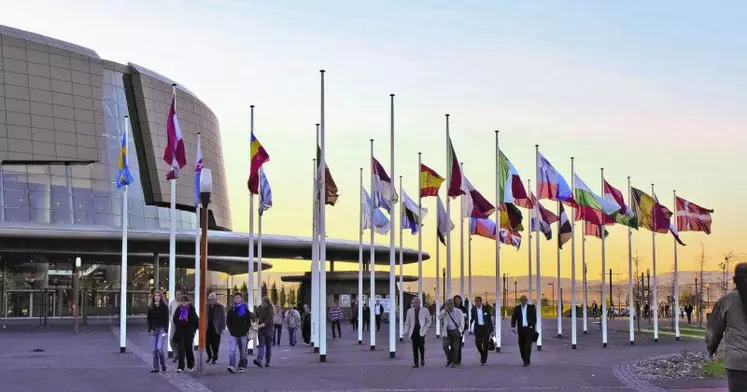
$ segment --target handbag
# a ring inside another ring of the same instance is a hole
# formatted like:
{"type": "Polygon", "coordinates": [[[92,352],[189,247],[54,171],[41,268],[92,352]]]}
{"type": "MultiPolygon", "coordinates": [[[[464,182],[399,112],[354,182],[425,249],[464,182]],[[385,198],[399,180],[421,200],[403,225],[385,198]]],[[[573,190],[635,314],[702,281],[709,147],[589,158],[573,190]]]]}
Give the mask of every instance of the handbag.
{"type": "Polygon", "coordinates": [[[532,338],[532,342],[537,342],[539,337],[539,332],[538,332],[535,330],[533,330],[532,338]]]}
{"type": "Polygon", "coordinates": [[[488,342],[488,350],[491,351],[495,351],[496,347],[496,339],[495,337],[491,337],[488,342]]]}

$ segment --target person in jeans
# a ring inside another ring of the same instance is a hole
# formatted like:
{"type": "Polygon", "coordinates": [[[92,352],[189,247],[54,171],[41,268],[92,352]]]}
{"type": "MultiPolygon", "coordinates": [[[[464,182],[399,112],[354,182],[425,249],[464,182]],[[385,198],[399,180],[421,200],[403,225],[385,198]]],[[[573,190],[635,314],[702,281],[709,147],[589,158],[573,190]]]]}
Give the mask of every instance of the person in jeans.
{"type": "Polygon", "coordinates": [[[447,360],[446,367],[456,367],[461,356],[462,338],[462,332],[464,329],[464,316],[460,309],[454,307],[454,299],[448,299],[445,304],[444,308],[439,315],[439,319],[442,324],[443,342],[443,347],[447,360]]]}
{"type": "Polygon", "coordinates": [[[735,273],[733,279],[736,289],[721,297],[716,303],[708,319],[707,331],[705,339],[710,357],[715,355],[721,343],[723,343],[722,350],[725,358],[724,365],[727,371],[727,379],[730,392],[747,391],[747,263],[739,263],[735,268],[735,273]]]}
{"type": "Polygon", "coordinates": [[[286,313],[285,320],[286,326],[288,330],[289,340],[290,346],[295,346],[297,342],[297,330],[301,322],[301,317],[298,311],[292,306],[286,313]]]}
{"type": "Polygon", "coordinates": [[[206,340],[206,352],[208,357],[206,363],[217,364],[221,335],[226,328],[226,313],[223,305],[217,302],[217,297],[215,293],[210,293],[208,297],[208,312],[206,340]]]}
{"type": "Polygon", "coordinates": [[[273,324],[274,328],[272,344],[273,346],[280,345],[283,326],[284,316],[283,310],[280,306],[276,306],[273,318],[273,324]]]}
{"type": "Polygon", "coordinates": [[[414,368],[425,365],[424,359],[425,337],[431,324],[430,312],[425,308],[421,307],[421,303],[419,297],[413,297],[411,307],[407,312],[404,328],[407,337],[411,339],[413,352],[414,368]]]}
{"type": "Polygon", "coordinates": [[[243,297],[240,292],[236,292],[233,297],[233,304],[228,311],[226,318],[226,323],[230,334],[229,341],[229,362],[228,371],[234,374],[236,362],[236,355],[237,347],[239,352],[238,371],[243,374],[247,361],[247,337],[251,324],[251,319],[252,315],[247,306],[243,301],[243,297]]]}
{"type": "Polygon", "coordinates": [[[334,338],[338,337],[341,338],[341,321],[343,317],[343,312],[341,308],[340,309],[339,304],[336,300],[334,304],[330,309],[328,313],[329,313],[329,318],[331,322],[332,333],[334,338]],[[337,336],[335,333],[335,328],[337,331],[337,336]]]}
{"type": "Polygon", "coordinates": [[[268,297],[262,297],[262,304],[257,308],[258,326],[258,353],[256,359],[252,362],[259,367],[270,367],[271,357],[272,352],[273,330],[275,310],[273,305],[268,297]]]}
{"type": "Polygon", "coordinates": [[[169,315],[167,306],[160,291],[155,291],[152,296],[152,300],[147,313],[147,322],[149,334],[153,337],[153,367],[151,373],[159,373],[159,362],[162,373],[166,371],[164,352],[163,351],[165,340],[168,334],[169,315]]]}
{"type": "Polygon", "coordinates": [[[183,372],[185,368],[185,356],[186,360],[187,370],[191,372],[194,370],[194,353],[193,346],[194,336],[199,324],[199,318],[193,305],[191,305],[187,296],[183,296],[180,306],[176,310],[172,319],[174,323],[174,339],[177,343],[178,363],[177,372],[183,372]]]}

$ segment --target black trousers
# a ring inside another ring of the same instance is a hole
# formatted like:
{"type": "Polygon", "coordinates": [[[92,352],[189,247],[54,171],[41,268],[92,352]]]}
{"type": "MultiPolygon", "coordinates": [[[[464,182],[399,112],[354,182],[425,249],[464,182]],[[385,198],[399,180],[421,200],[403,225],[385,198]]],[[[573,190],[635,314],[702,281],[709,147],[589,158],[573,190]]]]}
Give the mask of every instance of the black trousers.
{"type": "Polygon", "coordinates": [[[475,340],[475,344],[480,355],[480,359],[481,363],[486,363],[488,356],[488,347],[490,339],[490,333],[486,325],[476,325],[474,330],[475,340]]]}
{"type": "Polygon", "coordinates": [[[331,326],[333,337],[334,338],[338,336],[341,338],[341,325],[340,320],[332,320],[331,322],[331,326]],[[335,330],[337,330],[337,335],[335,335],[335,330]]]}
{"type": "Polygon", "coordinates": [[[380,329],[381,323],[381,315],[376,315],[375,317],[376,327],[376,328],[377,333],[380,329]]]}
{"type": "Polygon", "coordinates": [[[521,357],[525,365],[531,363],[531,355],[534,329],[530,327],[518,327],[518,341],[521,357]]]}
{"type": "Polygon", "coordinates": [[[462,345],[461,340],[461,334],[450,333],[443,331],[445,332],[443,336],[442,341],[443,349],[447,359],[447,362],[451,364],[458,364],[461,359],[461,349],[462,345]]]}
{"type": "Polygon", "coordinates": [[[282,324],[274,324],[274,334],[273,338],[272,345],[280,345],[283,326],[282,324]]]}
{"type": "Polygon", "coordinates": [[[311,335],[311,327],[310,322],[304,322],[302,326],[302,335],[304,342],[304,343],[308,344],[310,343],[311,335]]]}
{"type": "Polygon", "coordinates": [[[369,331],[370,329],[370,318],[368,317],[364,317],[363,319],[363,323],[362,328],[364,331],[369,331]]]}
{"type": "Polygon", "coordinates": [[[217,362],[219,350],[220,344],[220,334],[215,332],[214,328],[209,328],[206,335],[206,351],[208,358],[213,360],[217,362]]]}
{"type": "Polygon", "coordinates": [[[420,364],[424,364],[424,359],[425,339],[419,332],[415,332],[411,337],[414,364],[417,366],[419,365],[418,359],[420,359],[420,364]]]}
{"type": "Polygon", "coordinates": [[[727,378],[728,382],[729,392],[743,392],[747,391],[747,371],[744,371],[727,369],[727,378]]]}
{"type": "Polygon", "coordinates": [[[189,368],[194,368],[195,363],[193,343],[194,339],[194,334],[181,336],[179,339],[175,339],[178,344],[178,369],[185,370],[185,357],[186,359],[186,366],[189,368]]]}

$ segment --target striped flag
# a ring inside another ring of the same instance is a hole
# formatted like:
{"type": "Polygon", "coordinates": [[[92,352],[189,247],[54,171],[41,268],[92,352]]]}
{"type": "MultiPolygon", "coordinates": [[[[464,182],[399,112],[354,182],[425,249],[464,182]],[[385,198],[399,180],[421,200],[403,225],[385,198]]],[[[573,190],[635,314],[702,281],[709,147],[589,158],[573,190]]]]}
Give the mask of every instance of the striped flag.
{"type": "Polygon", "coordinates": [[[185,149],[176,110],[176,94],[174,91],[167,121],[167,144],[164,153],[163,160],[171,167],[167,175],[167,181],[178,178],[180,169],[186,166],[186,160],[185,149]]]}
{"type": "Polygon", "coordinates": [[[447,233],[455,228],[455,224],[454,223],[447,214],[443,203],[437,195],[437,235],[441,243],[445,245],[445,238],[447,233]]]}
{"type": "Polygon", "coordinates": [[[462,188],[463,194],[461,198],[463,218],[461,219],[465,219],[468,217],[486,219],[495,212],[495,207],[481,194],[476,190],[467,177],[463,175],[462,184],[462,188]]]}
{"type": "Polygon", "coordinates": [[[272,207],[273,203],[272,198],[272,191],[268,180],[263,169],[260,167],[259,174],[259,193],[260,197],[259,204],[259,214],[261,215],[272,207]]]}
{"type": "Polygon", "coordinates": [[[381,164],[374,158],[372,158],[372,174],[374,182],[374,188],[372,191],[374,206],[375,208],[382,207],[391,214],[392,205],[398,201],[398,195],[391,179],[381,164]]]}
{"type": "Polygon", "coordinates": [[[262,165],[270,160],[270,156],[256,137],[252,131],[250,143],[250,171],[247,183],[250,193],[255,194],[259,194],[259,171],[262,165]]]}
{"type": "Polygon", "coordinates": [[[121,144],[119,158],[119,163],[117,179],[116,183],[118,188],[122,188],[130,184],[134,181],[129,168],[128,161],[128,136],[126,130],[123,134],[121,144]]]}
{"type": "Polygon", "coordinates": [[[562,249],[563,244],[567,243],[571,239],[572,235],[572,228],[571,224],[562,204],[561,203],[560,208],[559,220],[560,226],[558,236],[558,246],[562,249]]]}
{"type": "Polygon", "coordinates": [[[417,234],[419,227],[422,223],[423,218],[427,215],[427,208],[418,208],[418,204],[415,202],[403,191],[403,207],[401,211],[401,226],[404,228],[410,228],[412,234],[417,234]]]}
{"type": "Polygon", "coordinates": [[[447,144],[448,152],[447,156],[448,160],[446,169],[450,171],[449,182],[447,185],[447,196],[454,198],[464,194],[462,187],[462,182],[463,176],[461,170],[460,164],[454,150],[450,137],[447,137],[447,144]]]}
{"type": "Polygon", "coordinates": [[[538,165],[539,175],[538,182],[540,199],[548,199],[567,203],[573,207],[574,201],[573,192],[564,178],[542,154],[538,152],[538,165]]]}
{"type": "Polygon", "coordinates": [[[712,220],[711,215],[715,210],[705,208],[682,198],[676,196],[676,226],[679,231],[697,231],[704,232],[707,234],[711,234],[711,226],[712,220]]]}
{"type": "Polygon", "coordinates": [[[437,196],[441,184],[446,180],[432,169],[425,165],[421,163],[420,170],[420,179],[419,183],[420,193],[420,197],[437,196]]]}

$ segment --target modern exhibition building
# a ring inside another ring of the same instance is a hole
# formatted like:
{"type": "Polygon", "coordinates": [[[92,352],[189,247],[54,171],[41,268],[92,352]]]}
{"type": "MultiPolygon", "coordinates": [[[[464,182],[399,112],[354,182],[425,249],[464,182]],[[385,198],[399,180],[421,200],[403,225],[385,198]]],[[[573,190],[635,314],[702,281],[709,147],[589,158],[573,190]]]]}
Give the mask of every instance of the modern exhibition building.
{"type": "MultiPolygon", "coordinates": [[[[76,258],[82,260],[80,307],[85,315],[118,315],[121,248],[122,194],[115,185],[122,132],[129,128],[129,164],[135,180],[128,190],[129,225],[127,286],[129,313],[142,313],[153,288],[167,288],[170,211],[170,187],[165,178],[166,165],[161,159],[166,141],[166,123],[174,81],[137,64],[118,64],[101,58],[93,50],[26,31],[0,26],[0,261],[1,267],[0,317],[69,317],[72,307],[72,271],[76,258]],[[125,115],[129,115],[129,127],[125,126],[125,115]]],[[[177,89],[177,110],[189,162],[177,181],[176,251],[177,287],[191,293],[194,289],[193,275],[196,226],[192,172],[198,131],[200,133],[204,166],[213,170],[213,191],[209,214],[209,288],[225,296],[232,283],[230,275],[247,274],[248,234],[233,232],[218,119],[210,108],[180,83],[177,89]]],[[[311,258],[310,238],[267,234],[263,238],[263,257],[279,262],[311,258]]],[[[359,260],[357,242],[329,239],[327,253],[330,263],[359,260]]],[[[377,247],[376,263],[389,264],[389,248],[377,247]]],[[[416,261],[417,253],[406,249],[404,256],[406,262],[416,261]]]]}

